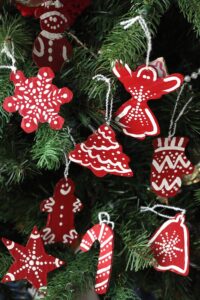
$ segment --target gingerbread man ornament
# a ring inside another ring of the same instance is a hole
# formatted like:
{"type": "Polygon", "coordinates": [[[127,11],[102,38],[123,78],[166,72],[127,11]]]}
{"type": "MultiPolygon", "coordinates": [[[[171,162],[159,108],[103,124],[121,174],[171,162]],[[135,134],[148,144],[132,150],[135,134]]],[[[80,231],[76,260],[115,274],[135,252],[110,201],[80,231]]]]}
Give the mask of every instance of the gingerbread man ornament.
{"type": "Polygon", "coordinates": [[[57,183],[55,188],[53,197],[48,198],[42,202],[40,208],[42,212],[48,212],[48,217],[46,226],[41,230],[41,236],[45,244],[51,244],[60,242],[66,244],[71,244],[75,242],[78,238],[78,234],[75,228],[74,221],[74,215],[82,210],[83,206],[81,202],[74,194],[75,186],[73,181],[69,178],[63,178],[57,183]]]}

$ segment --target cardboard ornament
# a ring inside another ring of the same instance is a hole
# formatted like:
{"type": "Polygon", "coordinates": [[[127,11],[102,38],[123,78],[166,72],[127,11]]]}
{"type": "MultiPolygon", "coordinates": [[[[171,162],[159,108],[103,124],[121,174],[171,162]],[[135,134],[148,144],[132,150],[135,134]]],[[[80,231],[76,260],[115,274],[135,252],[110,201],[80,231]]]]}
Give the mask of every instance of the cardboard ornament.
{"type": "Polygon", "coordinates": [[[189,141],[189,139],[185,137],[174,137],[172,138],[159,138],[155,139],[153,143],[154,149],[153,159],[152,163],[151,172],[151,187],[154,192],[159,196],[168,198],[173,197],[179,192],[182,184],[182,179],[184,175],[188,175],[193,173],[194,167],[190,161],[187,158],[185,154],[185,149],[189,141]]]}
{"type": "Polygon", "coordinates": [[[88,138],[85,142],[76,145],[74,150],[69,153],[69,159],[74,162],[86,167],[90,169],[96,176],[101,177],[105,176],[107,174],[111,174],[119,176],[126,176],[128,177],[133,176],[133,173],[129,166],[130,159],[127,155],[123,153],[122,147],[116,140],[115,133],[111,127],[107,124],[103,124],[91,135],[88,138]]]}
{"type": "Polygon", "coordinates": [[[128,65],[123,65],[119,62],[116,62],[113,71],[116,76],[122,83],[127,91],[131,94],[132,98],[123,104],[118,110],[115,115],[117,123],[121,126],[124,133],[129,136],[143,140],[147,136],[154,136],[159,134],[160,130],[159,125],[154,115],[147,104],[148,100],[157,99],[161,98],[162,95],[167,94],[175,90],[180,87],[183,81],[183,76],[180,74],[173,74],[162,78],[158,78],[157,70],[152,66],[147,67],[143,66],[138,67],[135,72],[130,69],[128,65]]]}
{"type": "Polygon", "coordinates": [[[37,130],[39,122],[44,123],[49,123],[51,128],[55,130],[59,130],[63,127],[64,121],[62,117],[58,115],[60,108],[62,104],[70,102],[74,94],[66,87],[59,89],[51,83],[54,77],[53,71],[49,67],[44,67],[39,70],[37,77],[26,78],[22,71],[11,72],[10,80],[14,82],[15,88],[14,95],[6,98],[3,103],[3,108],[8,112],[14,112],[18,111],[23,118],[21,124],[22,129],[27,133],[31,133],[37,130]]]}
{"type": "Polygon", "coordinates": [[[48,273],[64,265],[64,262],[46,253],[43,244],[41,237],[38,231],[37,227],[34,227],[31,234],[28,242],[25,247],[4,238],[2,240],[4,244],[7,248],[13,257],[15,261],[14,262],[9,269],[7,274],[3,278],[2,282],[15,281],[25,279],[29,281],[33,286],[34,288],[39,289],[47,286],[47,273],[48,273]]]}
{"type": "Polygon", "coordinates": [[[153,254],[157,264],[153,267],[158,271],[170,271],[179,274],[183,276],[187,276],[189,272],[189,233],[187,228],[185,224],[185,216],[180,213],[173,218],[165,222],[155,233],[151,238],[149,242],[153,254]]]}
{"type": "Polygon", "coordinates": [[[66,244],[71,244],[75,242],[78,238],[78,234],[75,228],[74,219],[76,214],[82,210],[83,206],[80,200],[74,195],[75,187],[74,183],[69,177],[68,179],[62,178],[56,185],[53,196],[48,199],[44,200],[41,204],[40,208],[42,212],[48,212],[48,217],[46,226],[42,229],[40,233],[43,240],[45,244],[51,244],[60,242],[66,244]]]}
{"type": "Polygon", "coordinates": [[[97,294],[105,294],[107,291],[109,287],[109,283],[111,274],[113,255],[114,241],[114,233],[112,228],[108,225],[102,222],[102,223],[94,225],[92,228],[87,231],[87,232],[83,237],[80,246],[80,251],[81,249],[84,253],[85,252],[89,251],[95,241],[98,240],[100,244],[100,251],[98,261],[98,265],[97,269],[95,286],[95,290],[97,294]]]}

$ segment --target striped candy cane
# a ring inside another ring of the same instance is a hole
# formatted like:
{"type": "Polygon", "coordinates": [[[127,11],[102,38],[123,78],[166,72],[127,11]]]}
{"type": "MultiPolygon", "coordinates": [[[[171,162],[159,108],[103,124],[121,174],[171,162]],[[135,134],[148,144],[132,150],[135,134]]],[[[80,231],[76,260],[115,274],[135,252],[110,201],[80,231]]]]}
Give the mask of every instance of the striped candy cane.
{"type": "Polygon", "coordinates": [[[83,238],[81,242],[80,249],[84,252],[89,251],[95,241],[98,240],[100,244],[100,252],[98,262],[98,266],[96,276],[95,290],[97,294],[105,294],[109,286],[109,282],[111,274],[112,262],[113,257],[114,237],[114,231],[113,233],[114,223],[110,221],[110,216],[105,212],[101,212],[99,215],[99,224],[94,225],[92,228],[87,231],[83,238]],[[107,225],[110,223],[111,227],[107,225]]]}

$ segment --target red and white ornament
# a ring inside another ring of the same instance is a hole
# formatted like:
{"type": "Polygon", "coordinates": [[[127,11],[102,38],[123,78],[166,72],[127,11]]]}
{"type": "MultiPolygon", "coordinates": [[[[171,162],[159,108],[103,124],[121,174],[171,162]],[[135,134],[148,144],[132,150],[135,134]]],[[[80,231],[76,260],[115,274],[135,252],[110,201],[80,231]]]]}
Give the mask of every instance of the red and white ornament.
{"type": "Polygon", "coordinates": [[[188,175],[193,173],[194,167],[185,155],[185,147],[187,146],[189,139],[185,137],[175,137],[171,138],[158,138],[154,140],[153,144],[154,148],[154,152],[151,170],[151,187],[154,192],[159,196],[164,197],[172,197],[176,195],[179,191],[181,187],[182,183],[182,179],[184,175],[188,175]]]}
{"type": "Polygon", "coordinates": [[[48,199],[42,202],[40,208],[42,212],[48,212],[48,218],[46,226],[42,229],[40,233],[43,240],[45,244],[51,244],[59,242],[66,244],[71,244],[75,242],[78,238],[78,234],[75,228],[74,221],[74,215],[82,210],[83,206],[81,202],[74,194],[75,186],[73,181],[69,178],[63,178],[57,183],[54,191],[54,195],[48,199]]]}
{"type": "Polygon", "coordinates": [[[30,133],[36,131],[38,127],[39,122],[44,123],[48,122],[53,130],[58,130],[62,128],[64,123],[64,119],[60,116],[58,114],[61,105],[68,102],[72,101],[73,93],[66,87],[59,89],[51,83],[54,77],[53,71],[47,67],[40,69],[38,73],[37,77],[26,78],[23,72],[19,71],[11,73],[10,80],[14,82],[15,87],[15,91],[13,96],[8,97],[4,100],[3,107],[7,112],[14,112],[19,111],[19,114],[23,117],[21,125],[22,128],[25,132],[30,133]]]}
{"type": "Polygon", "coordinates": [[[151,238],[149,242],[152,251],[155,259],[157,263],[154,268],[159,271],[171,271],[184,276],[187,276],[189,272],[189,233],[187,228],[185,224],[185,217],[181,212],[173,218],[165,222],[155,233],[151,238]]]}
{"type": "Polygon", "coordinates": [[[88,168],[97,176],[102,177],[107,174],[111,174],[121,176],[133,176],[133,173],[128,164],[130,160],[128,156],[123,153],[122,147],[116,140],[115,133],[111,127],[107,124],[103,124],[91,135],[88,138],[85,142],[76,145],[74,150],[69,153],[69,158],[70,160],[88,168]]]}
{"type": "Polygon", "coordinates": [[[123,65],[119,62],[116,62],[113,71],[114,73],[123,84],[126,89],[132,96],[132,98],[123,104],[118,110],[115,115],[116,116],[116,120],[121,127],[125,134],[138,139],[143,139],[147,136],[154,136],[159,134],[160,130],[159,125],[154,115],[147,105],[147,100],[158,99],[163,95],[172,92],[181,86],[184,77],[180,74],[173,74],[169,76],[162,78],[158,78],[157,71],[153,66],[139,66],[135,72],[132,71],[127,64],[123,65]]]}
{"type": "MultiPolygon", "coordinates": [[[[80,249],[84,252],[85,252],[89,251],[95,241],[98,240],[100,244],[100,250],[96,277],[95,290],[97,294],[105,294],[108,290],[111,273],[113,256],[114,240],[114,233],[112,228],[108,225],[107,226],[105,219],[104,221],[100,221],[100,224],[98,224],[94,225],[91,229],[89,229],[83,237],[80,245],[80,249]]],[[[107,222],[109,225],[109,219],[107,222]]]]}
{"type": "Polygon", "coordinates": [[[16,281],[19,280],[26,279],[37,289],[47,286],[47,273],[52,271],[60,267],[66,263],[46,253],[43,244],[43,242],[39,233],[37,227],[34,227],[31,234],[28,242],[25,247],[4,238],[2,240],[5,245],[15,260],[9,269],[7,274],[3,278],[2,282],[16,281]]]}

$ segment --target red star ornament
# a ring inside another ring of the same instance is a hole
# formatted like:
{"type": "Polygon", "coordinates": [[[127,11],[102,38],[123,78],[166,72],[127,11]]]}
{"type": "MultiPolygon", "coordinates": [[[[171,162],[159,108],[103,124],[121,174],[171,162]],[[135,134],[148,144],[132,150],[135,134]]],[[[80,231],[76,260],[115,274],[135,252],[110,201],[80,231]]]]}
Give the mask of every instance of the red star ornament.
{"type": "Polygon", "coordinates": [[[44,123],[48,122],[51,128],[55,130],[60,130],[63,126],[64,120],[58,113],[62,104],[72,101],[73,93],[66,87],[59,89],[51,83],[55,75],[51,69],[47,67],[44,67],[39,70],[37,77],[26,78],[21,70],[16,72],[17,73],[12,72],[10,78],[13,82],[15,86],[15,91],[13,96],[8,97],[4,99],[3,108],[8,112],[14,112],[19,111],[19,113],[23,118],[21,124],[22,129],[27,133],[31,133],[37,130],[39,122],[44,123]]]}
{"type": "Polygon", "coordinates": [[[75,228],[74,220],[75,218],[75,214],[81,211],[83,207],[81,202],[74,194],[75,189],[75,185],[73,181],[69,178],[68,179],[62,178],[56,185],[53,196],[48,199],[43,201],[40,207],[42,212],[48,212],[48,217],[46,226],[41,230],[41,236],[45,244],[51,244],[61,242],[65,244],[71,244],[75,242],[78,238],[78,234],[75,228]]]}
{"type": "Polygon", "coordinates": [[[72,161],[89,168],[96,176],[101,177],[105,176],[107,174],[111,174],[121,176],[125,176],[130,177],[134,175],[128,164],[130,159],[127,155],[123,153],[122,147],[116,140],[115,133],[109,125],[103,124],[91,135],[88,138],[85,142],[76,145],[75,149],[69,153],[69,159],[72,161]]]}
{"type": "Polygon", "coordinates": [[[27,244],[25,247],[4,238],[2,240],[5,245],[15,260],[9,269],[7,274],[4,277],[2,281],[3,282],[15,281],[25,279],[29,281],[36,289],[47,286],[47,273],[52,271],[60,267],[66,263],[46,253],[43,244],[41,237],[38,231],[37,227],[34,227],[31,234],[27,244]]]}
{"type": "Polygon", "coordinates": [[[149,242],[151,248],[155,259],[157,263],[154,268],[159,271],[171,271],[180,275],[187,276],[189,272],[189,232],[185,224],[185,216],[179,213],[174,218],[167,221],[159,228],[151,238],[149,242]]]}
{"type": "Polygon", "coordinates": [[[148,106],[147,102],[148,100],[157,99],[163,95],[172,92],[181,86],[184,78],[181,74],[174,74],[162,78],[158,78],[156,69],[152,66],[147,67],[143,66],[138,67],[136,71],[134,72],[130,69],[128,65],[123,66],[120,62],[116,62],[116,63],[113,69],[114,73],[123,84],[126,90],[132,95],[131,99],[123,104],[118,110],[115,115],[116,116],[116,120],[121,127],[125,134],[138,139],[143,139],[147,136],[154,136],[159,134],[160,130],[159,125],[154,115],[148,106]]]}
{"type": "Polygon", "coordinates": [[[151,185],[152,189],[158,196],[167,198],[175,196],[180,190],[182,183],[182,179],[184,175],[188,175],[193,173],[194,167],[190,161],[187,158],[185,154],[185,149],[189,141],[189,139],[185,137],[175,137],[171,138],[158,138],[154,140],[153,144],[154,148],[154,152],[151,170],[151,185]]]}

